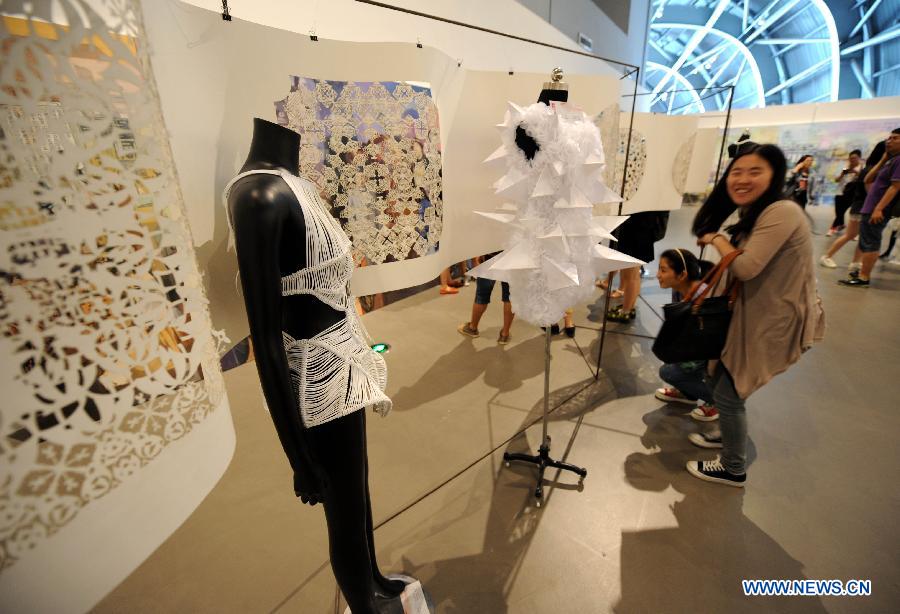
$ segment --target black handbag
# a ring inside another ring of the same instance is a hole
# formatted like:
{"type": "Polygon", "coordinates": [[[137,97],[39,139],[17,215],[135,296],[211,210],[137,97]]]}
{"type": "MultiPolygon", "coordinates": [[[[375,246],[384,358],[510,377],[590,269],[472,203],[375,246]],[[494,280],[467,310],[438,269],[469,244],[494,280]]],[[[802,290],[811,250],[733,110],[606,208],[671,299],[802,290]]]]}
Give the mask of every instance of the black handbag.
{"type": "Polygon", "coordinates": [[[734,303],[740,291],[740,282],[736,278],[731,282],[722,296],[706,297],[718,284],[727,268],[736,257],[741,254],[743,250],[735,250],[727,255],[713,268],[707,274],[700,283],[706,285],[703,291],[695,297],[663,306],[664,321],[652,347],[653,353],[665,363],[675,363],[718,359],[725,345],[734,303]]]}

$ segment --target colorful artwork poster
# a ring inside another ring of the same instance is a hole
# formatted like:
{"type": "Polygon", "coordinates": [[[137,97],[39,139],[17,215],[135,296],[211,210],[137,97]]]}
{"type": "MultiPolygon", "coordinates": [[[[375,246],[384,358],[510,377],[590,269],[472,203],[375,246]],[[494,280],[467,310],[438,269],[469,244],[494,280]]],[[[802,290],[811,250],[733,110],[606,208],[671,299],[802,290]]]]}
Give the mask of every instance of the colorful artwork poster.
{"type": "Polygon", "coordinates": [[[399,82],[351,82],[323,80],[292,76],[288,97],[275,102],[277,122],[301,134],[299,174],[317,185],[323,199],[352,241],[354,261],[358,267],[401,261],[434,253],[438,250],[442,226],[442,170],[440,132],[437,108],[429,86],[399,82]]]}
{"type": "MultiPolygon", "coordinates": [[[[891,131],[900,124],[900,118],[887,119],[855,120],[772,126],[757,126],[749,128],[734,128],[729,130],[727,142],[734,143],[745,132],[749,133],[751,140],[760,143],[775,143],[783,150],[787,159],[789,172],[803,155],[809,154],[814,157],[813,174],[815,178],[814,199],[815,204],[832,204],[835,194],[839,193],[841,186],[836,180],[846,166],[849,152],[855,149],[861,150],[863,159],[867,157],[877,143],[885,139],[891,131]]],[[[715,162],[710,174],[710,188],[715,175],[715,162]]],[[[721,165],[723,169],[729,163],[726,155],[721,165]]]]}

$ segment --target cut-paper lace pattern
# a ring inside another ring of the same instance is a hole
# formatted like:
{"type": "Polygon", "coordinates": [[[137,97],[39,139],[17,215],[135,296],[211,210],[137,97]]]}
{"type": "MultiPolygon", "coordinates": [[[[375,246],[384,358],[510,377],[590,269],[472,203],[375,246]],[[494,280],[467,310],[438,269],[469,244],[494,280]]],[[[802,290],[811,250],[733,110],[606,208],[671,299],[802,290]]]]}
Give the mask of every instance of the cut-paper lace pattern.
{"type": "MultiPolygon", "coordinates": [[[[625,177],[625,184],[624,197],[626,201],[634,198],[638,191],[645,174],[647,158],[646,137],[634,128],[631,133],[631,143],[628,149],[628,156],[627,173],[625,177]]],[[[628,139],[628,129],[620,126],[619,135],[619,146],[616,161],[615,185],[621,187],[625,168],[626,147],[628,139]]]]}
{"type": "Polygon", "coordinates": [[[680,146],[673,163],[672,174],[673,187],[680,196],[684,194],[696,139],[696,131],[691,137],[680,146]]]}
{"type": "Polygon", "coordinates": [[[314,183],[352,241],[354,263],[358,266],[405,260],[433,253],[438,249],[442,226],[442,184],[440,132],[437,109],[428,87],[394,82],[348,82],[313,79],[293,76],[288,97],[275,103],[277,122],[301,134],[299,174],[314,183]]]}
{"type": "Polygon", "coordinates": [[[104,19],[79,0],[3,4],[3,10],[21,15],[0,20],[3,43],[0,53],[0,282],[0,354],[4,359],[0,426],[0,573],[24,559],[34,547],[58,532],[97,500],[137,475],[172,443],[183,439],[219,405],[224,395],[216,348],[225,340],[213,333],[146,51],[139,7],[130,0],[106,2],[104,19]]]}
{"type": "MultiPolygon", "coordinates": [[[[608,164],[604,170],[604,181],[617,193],[622,193],[624,166],[629,128],[628,115],[620,112],[618,103],[609,106],[595,117],[594,123],[600,130],[604,145],[604,152],[608,160],[615,160],[615,164],[608,164]]],[[[631,130],[631,145],[628,151],[628,169],[624,187],[624,201],[633,199],[639,188],[645,173],[647,157],[646,137],[636,129],[631,130]]]]}
{"type": "Polygon", "coordinates": [[[319,196],[315,184],[281,170],[252,170],[237,175],[226,187],[223,200],[227,208],[229,193],[235,182],[248,175],[265,174],[280,176],[292,190],[303,213],[305,230],[305,267],[281,278],[281,296],[305,294],[314,296],[334,309],[345,313],[345,317],[329,328],[308,339],[295,339],[283,330],[282,339],[303,424],[307,427],[314,427],[369,406],[383,416],[390,412],[391,402],[384,392],[387,381],[387,370],[383,357],[371,349],[371,341],[355,309],[356,301],[350,290],[350,281],[353,271],[350,241],[319,196]]]}

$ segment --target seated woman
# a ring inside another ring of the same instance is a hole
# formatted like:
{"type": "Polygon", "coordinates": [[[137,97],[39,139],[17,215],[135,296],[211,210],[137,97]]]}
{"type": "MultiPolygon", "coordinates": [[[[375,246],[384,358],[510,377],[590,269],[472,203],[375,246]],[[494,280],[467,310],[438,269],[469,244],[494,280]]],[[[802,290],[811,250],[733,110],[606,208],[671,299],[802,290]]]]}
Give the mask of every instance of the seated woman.
{"type": "MultiPolygon", "coordinates": [[[[704,263],[688,250],[682,249],[673,249],[663,252],[660,258],[657,279],[661,287],[673,290],[673,300],[677,301],[693,298],[706,287],[700,281],[704,272],[704,263]]],[[[655,397],[663,401],[696,405],[698,400],[711,401],[712,395],[704,380],[707,361],[693,361],[675,364],[663,364],[659,371],[660,378],[672,387],[656,389],[655,397]]],[[[691,417],[700,421],[712,421],[718,419],[718,412],[714,406],[702,402],[690,412],[691,417]]]]}

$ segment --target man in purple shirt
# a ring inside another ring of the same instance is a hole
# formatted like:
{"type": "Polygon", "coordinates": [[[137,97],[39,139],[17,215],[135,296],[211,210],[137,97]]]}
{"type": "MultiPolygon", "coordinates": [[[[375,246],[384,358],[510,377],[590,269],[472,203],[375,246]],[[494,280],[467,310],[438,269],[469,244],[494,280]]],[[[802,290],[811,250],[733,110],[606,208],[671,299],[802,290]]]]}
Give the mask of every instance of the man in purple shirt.
{"type": "Polygon", "coordinates": [[[867,194],[861,213],[859,244],[858,249],[862,256],[862,266],[858,276],[838,281],[846,286],[869,287],[870,274],[879,255],[883,232],[890,214],[887,210],[892,204],[900,191],[900,127],[893,130],[885,142],[885,153],[880,162],[871,169],[865,178],[867,194]]]}

